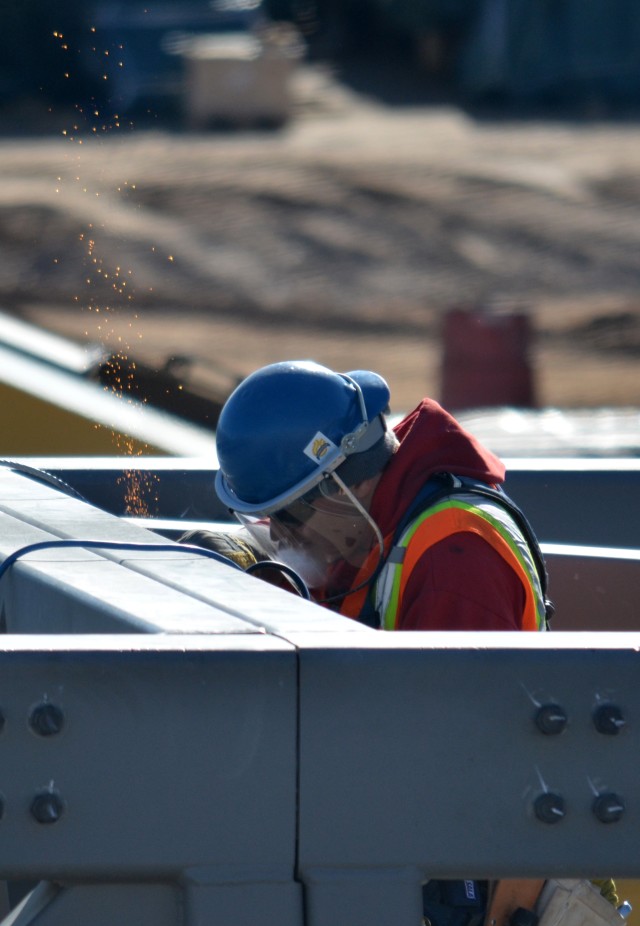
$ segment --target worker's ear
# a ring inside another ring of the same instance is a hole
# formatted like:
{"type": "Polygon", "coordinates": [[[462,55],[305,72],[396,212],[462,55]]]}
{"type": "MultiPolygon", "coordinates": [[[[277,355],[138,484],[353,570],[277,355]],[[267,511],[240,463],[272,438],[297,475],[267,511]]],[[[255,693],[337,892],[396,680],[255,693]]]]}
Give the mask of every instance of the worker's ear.
{"type": "Polygon", "coordinates": [[[380,474],[376,474],[376,475],[360,482],[350,487],[350,490],[360,502],[367,506],[371,499],[376,486],[380,478],[380,474]]]}

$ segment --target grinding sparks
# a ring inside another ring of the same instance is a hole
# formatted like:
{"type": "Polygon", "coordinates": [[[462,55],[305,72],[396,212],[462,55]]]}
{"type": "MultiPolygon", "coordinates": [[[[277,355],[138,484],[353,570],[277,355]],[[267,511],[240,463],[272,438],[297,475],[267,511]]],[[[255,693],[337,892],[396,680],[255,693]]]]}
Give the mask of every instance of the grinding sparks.
{"type": "MultiPolygon", "coordinates": [[[[139,344],[143,334],[138,330],[138,315],[130,313],[124,316],[120,313],[129,309],[136,297],[135,270],[122,265],[123,260],[113,261],[104,249],[109,246],[103,236],[104,225],[98,221],[85,223],[85,228],[77,235],[77,246],[81,249],[83,261],[83,291],[70,298],[87,314],[83,327],[86,337],[103,346],[106,359],[101,364],[97,376],[103,387],[117,400],[143,406],[147,401],[141,389],[141,372],[130,355],[130,344],[139,344]]],[[[97,96],[74,106],[75,113],[61,133],[67,142],[90,148],[101,141],[101,134],[121,127],[121,117],[115,112],[107,118],[97,96]]],[[[55,191],[59,195],[65,192],[65,182],[71,187],[72,195],[90,197],[96,208],[101,201],[136,190],[136,185],[128,180],[96,189],[93,183],[84,178],[80,167],[84,152],[67,158],[78,163],[67,172],[56,178],[55,191]]],[[[157,510],[157,477],[133,470],[122,473],[126,513],[142,516],[152,514],[157,510]]],[[[90,25],[92,47],[85,50],[94,54],[95,78],[109,81],[115,67],[123,68],[123,47],[107,49],[100,46],[99,29],[90,25]]],[[[152,448],[136,439],[112,430],[116,454],[135,457],[151,452],[152,448]]],[[[74,51],[61,30],[54,30],[53,38],[66,57],[59,74],[68,80],[77,77],[70,57],[74,51]]],[[[53,266],[63,266],[63,258],[53,258],[53,266]]],[[[173,261],[175,256],[169,255],[168,260],[173,261]]]]}

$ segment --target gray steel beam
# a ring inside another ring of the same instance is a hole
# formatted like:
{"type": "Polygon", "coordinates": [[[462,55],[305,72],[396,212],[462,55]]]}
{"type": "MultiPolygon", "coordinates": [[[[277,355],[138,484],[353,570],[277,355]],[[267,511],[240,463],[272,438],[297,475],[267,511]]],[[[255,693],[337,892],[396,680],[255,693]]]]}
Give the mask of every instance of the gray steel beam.
{"type": "Polygon", "coordinates": [[[126,912],[127,895],[141,894],[127,917],[117,916],[111,922],[152,923],[151,914],[138,913],[137,903],[159,907],[158,890],[143,885],[164,884],[165,899],[177,913],[160,922],[203,923],[204,910],[214,922],[241,923],[237,910],[278,912],[278,921],[291,926],[301,923],[301,886],[294,880],[296,833],[297,666],[294,647],[271,636],[58,637],[6,637],[0,655],[0,700],[3,722],[0,744],[3,813],[0,822],[0,872],[7,880],[45,878],[68,886],[85,886],[84,919],[74,919],[70,912],[79,901],[76,889],[48,901],[45,922],[104,923],[103,896],[111,897],[111,909],[126,912]],[[183,913],[179,920],[173,895],[180,889],[183,913]],[[124,900],[114,886],[140,884],[124,889],[124,900]],[[85,889],[91,883],[99,885],[95,893],[85,889]]]}
{"type": "Polygon", "coordinates": [[[549,592],[555,606],[552,628],[556,630],[595,631],[619,631],[640,630],[640,550],[624,550],[599,547],[585,547],[545,544],[543,550],[549,574],[549,592]]]}
{"type": "Polygon", "coordinates": [[[506,490],[527,514],[540,540],[544,542],[623,548],[638,548],[638,533],[631,512],[640,510],[640,458],[603,459],[583,458],[547,459],[506,459],[507,472],[506,490]]]}
{"type": "MultiPolygon", "coordinates": [[[[98,884],[101,889],[82,895],[87,915],[110,884],[115,905],[118,885],[153,884],[180,889],[185,923],[238,923],[260,917],[297,926],[415,923],[422,881],[430,877],[639,876],[640,781],[637,777],[640,635],[371,634],[295,634],[286,642],[267,637],[7,637],[0,657],[4,726],[0,741],[4,811],[0,826],[0,873],[7,878],[45,877],[70,887],[98,884]]],[[[159,894],[151,890],[147,899],[153,909],[159,894]]],[[[102,923],[92,912],[84,921],[102,923]]]]}
{"type": "MultiPolygon", "coordinates": [[[[324,633],[344,626],[344,620],[325,611],[322,623],[317,621],[318,608],[257,580],[249,582],[239,570],[190,553],[175,544],[158,552],[104,549],[53,549],[30,554],[13,565],[0,584],[0,627],[11,632],[81,632],[264,633],[315,628],[324,633]]],[[[23,546],[49,538],[168,545],[165,538],[117,518],[48,486],[0,467],[0,560],[23,546]]],[[[351,631],[357,633],[367,629],[349,621],[351,631]]]]}
{"type": "MultiPolygon", "coordinates": [[[[629,512],[640,509],[640,458],[514,458],[505,460],[507,471],[507,490],[528,515],[541,541],[546,542],[633,548],[637,546],[637,530],[629,512]]],[[[126,471],[137,473],[142,483],[153,490],[148,492],[150,516],[165,519],[187,519],[204,522],[229,520],[228,513],[217,499],[214,490],[212,464],[198,460],[55,458],[24,458],[26,462],[52,472],[78,489],[90,502],[120,516],[126,513],[124,497],[127,481],[123,476],[126,471]]]]}
{"type": "MultiPolygon", "coordinates": [[[[0,652],[0,878],[47,881],[4,921],[19,926],[70,924],[142,926],[235,926],[261,920],[289,926],[415,926],[420,917],[420,884],[430,877],[640,876],[640,782],[635,765],[640,754],[640,633],[461,634],[375,632],[218,563],[171,551],[138,554],[55,550],[17,562],[0,582],[0,601],[7,627],[29,632],[47,626],[54,634],[5,634],[0,652]]],[[[0,558],[40,537],[127,539],[149,533],[13,473],[0,473],[0,558]]],[[[621,596],[605,595],[600,602],[613,621],[637,586],[639,553],[620,558],[631,582],[621,596]]],[[[574,551],[565,563],[610,586],[616,571],[597,574],[614,560],[574,551]]],[[[567,570],[562,618],[578,627],[585,612],[567,570]]]]}
{"type": "Polygon", "coordinates": [[[296,638],[300,662],[300,831],[299,870],[316,880],[324,872],[385,869],[403,879],[411,869],[431,877],[545,876],[549,873],[577,876],[608,872],[630,877],[640,872],[636,846],[640,833],[640,781],[637,770],[640,705],[638,634],[554,634],[548,635],[410,633],[359,639],[354,647],[332,637],[320,644],[296,638]],[[618,817],[607,822],[596,807],[596,797],[614,792],[624,806],[618,817]],[[543,795],[557,796],[557,807],[544,808],[543,795]]]}
{"type": "Polygon", "coordinates": [[[40,882],[3,922],[2,926],[88,926],[112,926],[116,924],[142,926],[178,926],[183,920],[182,913],[183,901],[181,889],[174,885],[150,884],[80,884],[71,887],[49,882],[40,882]]]}

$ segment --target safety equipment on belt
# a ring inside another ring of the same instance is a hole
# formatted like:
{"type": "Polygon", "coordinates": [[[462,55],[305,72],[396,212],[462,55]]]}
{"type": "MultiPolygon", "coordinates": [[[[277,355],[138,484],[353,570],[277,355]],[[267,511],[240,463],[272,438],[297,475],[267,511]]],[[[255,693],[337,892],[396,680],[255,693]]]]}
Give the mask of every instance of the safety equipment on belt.
{"type": "Polygon", "coordinates": [[[620,905],[613,880],[506,879],[497,881],[453,880],[430,880],[423,887],[423,926],[517,926],[622,926],[632,907],[627,901],[620,905]]]}
{"type": "Polygon", "coordinates": [[[588,880],[552,879],[546,881],[538,900],[535,911],[539,918],[539,926],[623,926],[625,917],[631,910],[631,905],[626,903],[617,908],[603,888],[598,889],[599,882],[592,882],[588,880]]]}
{"type": "Polygon", "coordinates": [[[487,900],[487,882],[472,880],[430,880],[422,887],[423,926],[482,926],[485,915],[487,900]]]}
{"type": "Polygon", "coordinates": [[[217,424],[216,441],[220,467],[216,477],[216,491],[223,504],[234,512],[268,515],[287,506],[310,491],[351,456],[369,449],[385,435],[386,424],[382,416],[387,408],[390,396],[388,385],[378,374],[367,371],[337,373],[312,361],[292,361],[272,364],[253,373],[236,388],[225,404],[217,424]]]}

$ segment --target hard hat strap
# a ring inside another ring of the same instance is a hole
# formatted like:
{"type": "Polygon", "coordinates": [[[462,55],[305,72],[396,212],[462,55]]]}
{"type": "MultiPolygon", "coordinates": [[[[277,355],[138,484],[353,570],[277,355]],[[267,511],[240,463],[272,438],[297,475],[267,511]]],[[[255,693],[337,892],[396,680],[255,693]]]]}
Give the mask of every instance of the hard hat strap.
{"type": "Polygon", "coordinates": [[[347,374],[340,373],[339,376],[355,389],[359,407],[361,421],[353,431],[343,436],[340,443],[340,448],[345,455],[355,452],[363,436],[366,432],[369,426],[369,420],[365,402],[361,387],[356,381],[347,374]]]}
{"type": "MultiPolygon", "coordinates": [[[[350,588],[345,591],[322,599],[318,599],[318,603],[325,604],[338,601],[370,585],[377,576],[384,560],[384,540],[380,529],[369,513],[342,479],[334,471],[329,475],[338,485],[354,506],[371,527],[376,538],[377,556],[375,563],[371,565],[370,573],[354,587],[350,588]]],[[[366,559],[370,560],[370,556],[366,559]]]]}

